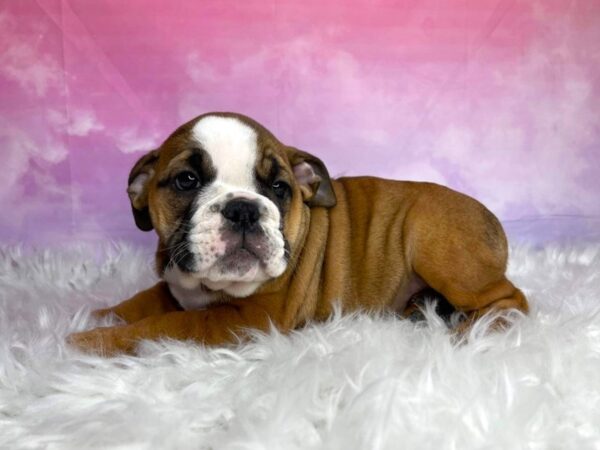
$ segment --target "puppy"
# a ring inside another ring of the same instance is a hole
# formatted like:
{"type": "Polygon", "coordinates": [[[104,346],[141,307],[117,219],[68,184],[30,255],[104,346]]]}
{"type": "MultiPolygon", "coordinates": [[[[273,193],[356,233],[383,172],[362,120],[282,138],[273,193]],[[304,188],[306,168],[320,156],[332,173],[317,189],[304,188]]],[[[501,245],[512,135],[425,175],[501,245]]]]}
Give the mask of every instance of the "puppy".
{"type": "Polygon", "coordinates": [[[140,230],[157,232],[156,269],[162,281],[118,305],[96,312],[97,317],[113,313],[127,324],[71,334],[68,342],[85,350],[108,355],[133,352],[141,339],[175,338],[216,346],[237,341],[249,329],[268,330],[271,324],[284,332],[329,317],[337,301],[345,311],[403,311],[412,295],[426,288],[440,292],[454,308],[467,314],[467,324],[491,310],[512,308],[528,312],[526,297],[506,278],[507,240],[498,219],[478,201],[440,185],[362,177],[331,179],[323,162],[315,156],[282,143],[264,127],[248,117],[232,113],[210,113],[198,117],[179,127],[160,147],[143,156],[130,171],[128,192],[135,221],[140,230]]]}

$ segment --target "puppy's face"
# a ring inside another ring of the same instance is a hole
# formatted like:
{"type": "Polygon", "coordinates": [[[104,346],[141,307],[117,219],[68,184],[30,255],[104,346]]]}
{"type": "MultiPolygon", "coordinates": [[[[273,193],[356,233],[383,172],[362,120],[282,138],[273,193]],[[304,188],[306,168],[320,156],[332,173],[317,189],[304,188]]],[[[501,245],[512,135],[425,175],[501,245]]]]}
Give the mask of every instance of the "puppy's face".
{"type": "Polygon", "coordinates": [[[235,297],[249,296],[267,281],[281,276],[287,270],[290,253],[299,245],[302,225],[308,213],[308,207],[330,207],[335,205],[335,198],[327,171],[321,161],[313,156],[282,144],[265,128],[247,117],[229,113],[214,113],[201,116],[181,126],[160,147],[141,158],[131,171],[128,190],[136,222],[143,231],[155,228],[159,238],[158,262],[164,278],[191,290],[201,284],[211,290],[224,292],[235,297]]]}

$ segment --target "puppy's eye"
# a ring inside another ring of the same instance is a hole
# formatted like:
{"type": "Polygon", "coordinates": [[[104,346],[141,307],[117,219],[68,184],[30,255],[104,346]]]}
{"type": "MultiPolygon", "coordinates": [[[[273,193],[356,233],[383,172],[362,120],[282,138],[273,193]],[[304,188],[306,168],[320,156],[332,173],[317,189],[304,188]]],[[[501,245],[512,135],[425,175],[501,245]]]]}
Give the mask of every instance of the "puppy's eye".
{"type": "Polygon", "coordinates": [[[283,181],[276,181],[272,184],[272,188],[276,196],[282,198],[286,196],[290,189],[289,185],[283,181]]]}
{"type": "Polygon", "coordinates": [[[175,178],[174,182],[176,188],[180,191],[187,191],[199,188],[200,186],[200,182],[198,178],[197,178],[195,174],[189,171],[185,171],[178,174],[175,178]]]}

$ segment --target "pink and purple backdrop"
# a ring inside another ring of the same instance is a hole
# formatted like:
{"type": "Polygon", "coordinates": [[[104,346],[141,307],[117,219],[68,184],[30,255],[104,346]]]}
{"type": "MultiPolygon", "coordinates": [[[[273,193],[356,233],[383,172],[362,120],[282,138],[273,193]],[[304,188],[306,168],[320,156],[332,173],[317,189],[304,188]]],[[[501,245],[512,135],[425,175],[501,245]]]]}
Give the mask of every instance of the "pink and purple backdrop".
{"type": "Polygon", "coordinates": [[[507,223],[517,219],[571,216],[600,217],[600,2],[589,0],[368,0],[356,1],[212,0],[208,1],[100,0],[93,2],[69,0],[1,0],[0,5],[0,241],[45,243],[76,239],[150,239],[135,230],[125,192],[126,175],[139,155],[159,144],[178,124],[208,110],[231,110],[246,113],[262,122],[284,141],[322,156],[333,174],[365,174],[440,182],[478,197],[507,223]]]}

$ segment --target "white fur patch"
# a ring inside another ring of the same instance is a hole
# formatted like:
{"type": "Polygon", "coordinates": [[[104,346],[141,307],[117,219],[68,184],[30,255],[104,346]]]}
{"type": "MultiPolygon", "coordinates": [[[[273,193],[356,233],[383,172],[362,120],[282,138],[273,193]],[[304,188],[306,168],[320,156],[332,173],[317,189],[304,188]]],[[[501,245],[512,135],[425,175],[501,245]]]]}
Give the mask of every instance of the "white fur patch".
{"type": "Polygon", "coordinates": [[[171,294],[175,297],[183,309],[188,310],[193,310],[202,309],[215,301],[217,297],[215,293],[207,291],[200,283],[198,279],[193,277],[188,274],[184,273],[176,266],[168,268],[165,272],[163,277],[168,283],[171,294]]]}
{"type": "Polygon", "coordinates": [[[257,134],[254,129],[235,118],[214,116],[208,116],[199,120],[192,129],[192,137],[196,139],[210,156],[213,164],[217,171],[217,184],[223,184],[235,187],[240,190],[248,190],[255,191],[254,172],[257,155],[257,134]]]}

